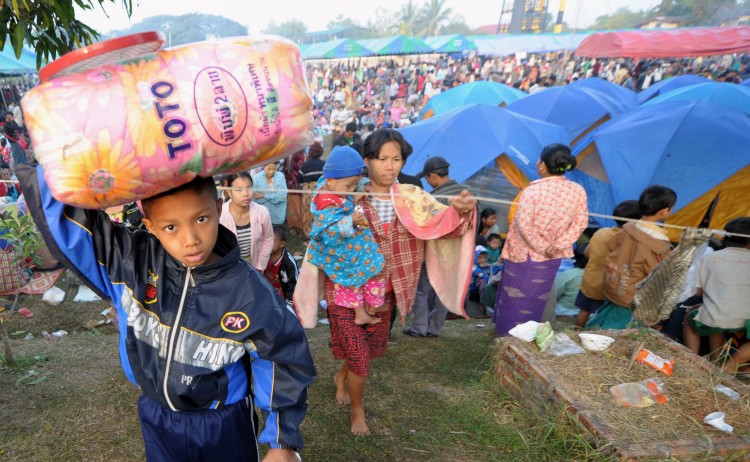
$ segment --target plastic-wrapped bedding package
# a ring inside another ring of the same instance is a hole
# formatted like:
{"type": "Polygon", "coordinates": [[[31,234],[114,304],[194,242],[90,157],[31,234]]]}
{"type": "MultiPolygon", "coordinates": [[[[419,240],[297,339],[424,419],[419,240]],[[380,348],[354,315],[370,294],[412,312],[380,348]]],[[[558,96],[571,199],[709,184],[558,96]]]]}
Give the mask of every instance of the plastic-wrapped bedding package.
{"type": "Polygon", "coordinates": [[[298,47],[286,39],[270,36],[243,37],[203,42],[162,50],[163,36],[157,33],[145,33],[157,38],[156,44],[145,55],[143,45],[132,46],[118,56],[116,48],[123,45],[122,38],[110,48],[105,41],[103,49],[76,50],[50,64],[40,72],[43,83],[28,92],[21,102],[37,160],[41,164],[52,194],[63,203],[95,209],[124,204],[149,197],[188,182],[195,177],[242,171],[297,152],[312,143],[311,98],[298,47]]]}

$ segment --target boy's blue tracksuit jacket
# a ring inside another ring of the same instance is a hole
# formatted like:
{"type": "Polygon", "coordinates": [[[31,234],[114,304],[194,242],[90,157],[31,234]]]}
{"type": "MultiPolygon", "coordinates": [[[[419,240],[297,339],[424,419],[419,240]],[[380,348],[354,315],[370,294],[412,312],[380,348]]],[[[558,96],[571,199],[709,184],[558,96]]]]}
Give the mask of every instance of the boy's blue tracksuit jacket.
{"type": "Polygon", "coordinates": [[[215,250],[222,258],[215,263],[190,269],[171,257],[156,238],[145,231],[128,229],[112,223],[104,212],[80,209],[64,205],[53,198],[39,166],[27,164],[19,168],[19,176],[29,209],[53,254],[101,296],[110,299],[117,309],[119,319],[121,364],[128,379],[138,385],[146,396],[174,411],[205,410],[230,405],[252,395],[266,422],[258,441],[274,448],[302,448],[299,426],[307,410],[307,387],[316,375],[304,330],[295,315],[262,275],[241,259],[234,234],[221,226],[215,250]]]}

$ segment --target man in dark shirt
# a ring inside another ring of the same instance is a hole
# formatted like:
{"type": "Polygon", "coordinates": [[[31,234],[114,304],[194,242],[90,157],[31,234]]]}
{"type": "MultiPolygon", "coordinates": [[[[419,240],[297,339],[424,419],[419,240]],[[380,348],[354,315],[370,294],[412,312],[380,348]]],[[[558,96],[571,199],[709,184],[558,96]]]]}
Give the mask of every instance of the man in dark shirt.
{"type": "Polygon", "coordinates": [[[345,129],[343,133],[334,139],[333,146],[347,146],[351,147],[355,142],[360,141],[361,143],[360,135],[356,133],[357,125],[353,122],[349,122],[345,127],[345,129]]]}
{"type": "MultiPolygon", "coordinates": [[[[415,337],[438,337],[446,318],[447,310],[437,296],[428,279],[425,265],[423,263],[412,310],[412,325],[403,330],[404,334],[415,337]]],[[[443,157],[435,156],[427,159],[422,170],[416,177],[423,178],[434,188],[432,192],[433,196],[447,196],[445,197],[435,197],[438,201],[446,205],[450,205],[447,198],[457,195],[469,188],[450,179],[449,174],[450,165],[443,157]]]]}

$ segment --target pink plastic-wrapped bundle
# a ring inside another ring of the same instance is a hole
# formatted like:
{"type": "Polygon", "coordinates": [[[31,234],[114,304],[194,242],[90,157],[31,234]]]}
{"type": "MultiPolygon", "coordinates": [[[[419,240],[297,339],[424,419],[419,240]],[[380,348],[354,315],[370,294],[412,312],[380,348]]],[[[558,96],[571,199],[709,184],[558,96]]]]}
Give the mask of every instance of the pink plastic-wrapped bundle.
{"type": "Polygon", "coordinates": [[[143,199],[188,182],[195,177],[242,171],[297,152],[312,143],[311,97],[304,74],[299,49],[289,40],[270,36],[244,37],[203,42],[162,50],[163,35],[151,32],[115,39],[69,53],[41,70],[42,84],[28,92],[21,102],[37,160],[42,166],[53,196],[64,203],[87,208],[103,208],[143,199]]]}

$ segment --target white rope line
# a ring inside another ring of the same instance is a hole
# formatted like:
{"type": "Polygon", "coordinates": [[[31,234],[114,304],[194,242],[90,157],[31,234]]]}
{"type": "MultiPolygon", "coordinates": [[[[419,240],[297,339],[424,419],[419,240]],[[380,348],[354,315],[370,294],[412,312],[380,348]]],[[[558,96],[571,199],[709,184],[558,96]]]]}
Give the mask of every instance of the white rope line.
{"type": "MultiPolygon", "coordinates": [[[[235,187],[217,186],[217,190],[250,190],[263,193],[284,191],[287,193],[312,195],[319,191],[313,190],[289,189],[284,190],[280,190],[265,188],[241,188],[235,187]]],[[[689,229],[707,229],[713,234],[724,236],[730,236],[750,238],[750,235],[733,233],[729,233],[723,230],[706,228],[698,228],[664,223],[654,222],[655,225],[667,228],[682,230],[689,229]]],[[[354,192],[348,191],[325,191],[326,193],[342,195],[364,194],[365,195],[387,198],[395,196],[402,197],[406,197],[413,196],[413,194],[395,193],[354,192]]],[[[512,206],[518,206],[518,202],[487,197],[471,195],[470,197],[482,202],[512,206]]],[[[587,216],[626,222],[637,222],[638,220],[610,215],[588,212],[587,216]]],[[[438,199],[450,199],[457,196],[439,195],[430,194],[432,197],[438,199]]],[[[554,210],[559,212],[559,210],[543,206],[537,208],[554,210]]]]}

